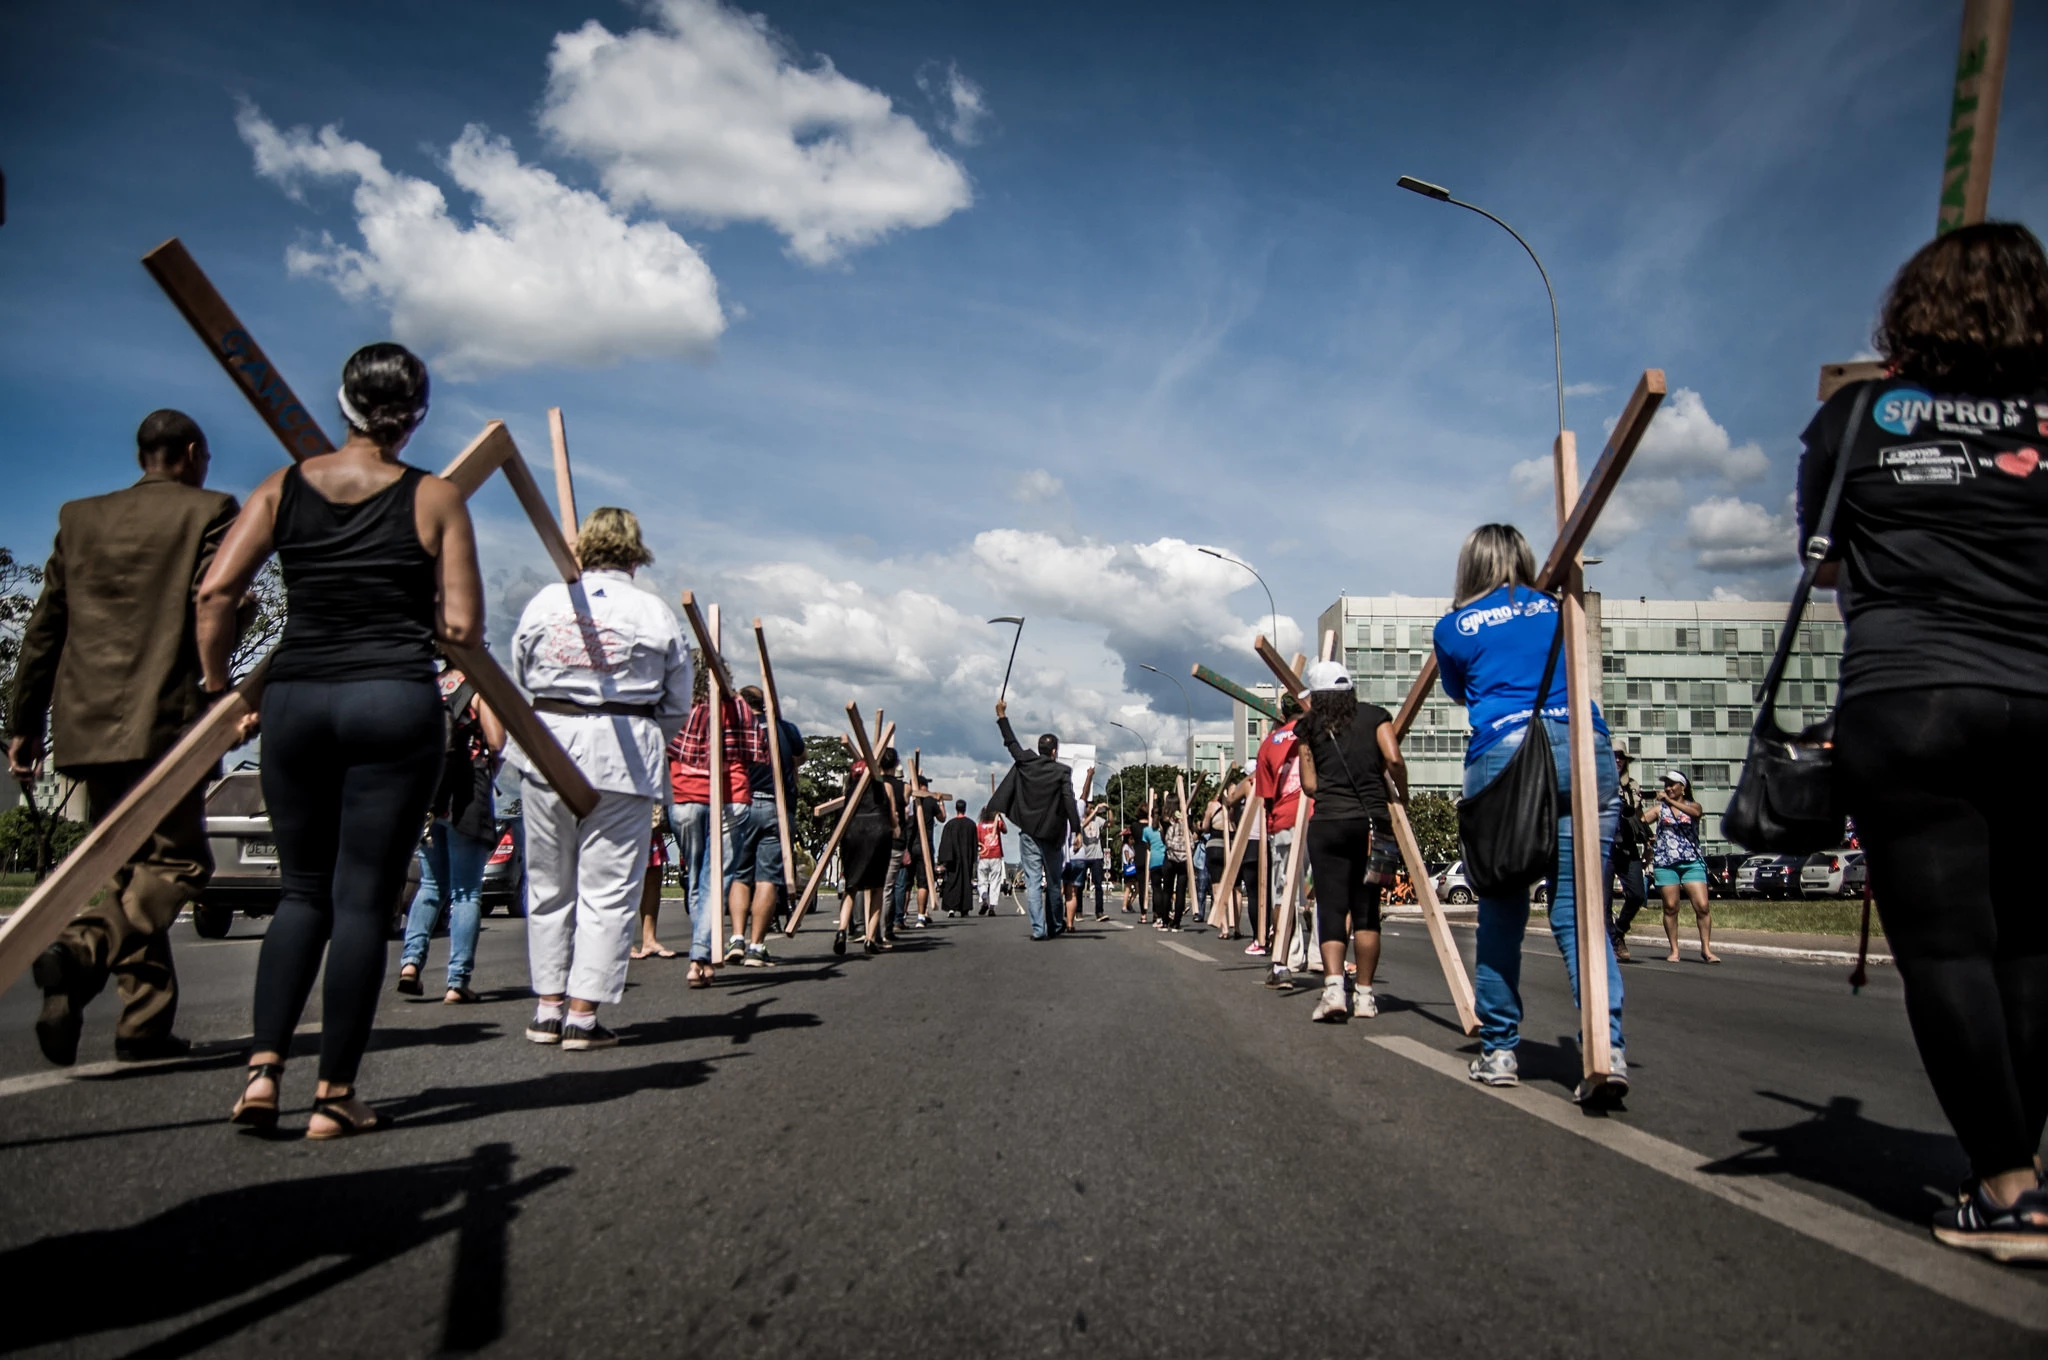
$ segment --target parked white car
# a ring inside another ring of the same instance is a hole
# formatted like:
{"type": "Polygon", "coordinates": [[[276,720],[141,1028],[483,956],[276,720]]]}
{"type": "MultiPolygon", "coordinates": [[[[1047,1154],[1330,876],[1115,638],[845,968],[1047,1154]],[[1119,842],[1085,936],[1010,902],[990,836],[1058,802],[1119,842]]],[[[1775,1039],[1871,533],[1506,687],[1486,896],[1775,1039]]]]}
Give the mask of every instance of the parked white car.
{"type": "Polygon", "coordinates": [[[1465,877],[1462,860],[1453,863],[1435,878],[1435,890],[1439,902],[1460,905],[1472,904],[1477,899],[1465,877]]]}
{"type": "Polygon", "coordinates": [[[1734,893],[1737,898],[1752,898],[1758,896],[1756,881],[1757,873],[1764,863],[1772,857],[1765,855],[1752,855],[1741,864],[1734,875],[1734,893]]]}
{"type": "Polygon", "coordinates": [[[1861,879],[1852,879],[1850,870],[1862,861],[1863,852],[1854,850],[1822,851],[1810,856],[1800,870],[1800,887],[1802,895],[1808,897],[1841,897],[1861,892],[1861,879]]]}

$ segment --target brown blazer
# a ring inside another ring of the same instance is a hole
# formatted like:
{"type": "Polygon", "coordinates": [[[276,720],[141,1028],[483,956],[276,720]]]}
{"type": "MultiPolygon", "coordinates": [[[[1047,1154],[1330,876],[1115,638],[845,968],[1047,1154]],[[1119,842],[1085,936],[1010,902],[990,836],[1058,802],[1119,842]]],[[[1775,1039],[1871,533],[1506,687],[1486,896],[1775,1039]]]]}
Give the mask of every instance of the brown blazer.
{"type": "Polygon", "coordinates": [[[152,472],[127,489],[64,504],[40,596],[23,635],[8,717],[10,736],[41,733],[46,715],[52,720],[53,762],[60,769],[155,758],[167,751],[202,710],[194,603],[196,591],[239,508],[233,496],[197,489],[152,472]]]}

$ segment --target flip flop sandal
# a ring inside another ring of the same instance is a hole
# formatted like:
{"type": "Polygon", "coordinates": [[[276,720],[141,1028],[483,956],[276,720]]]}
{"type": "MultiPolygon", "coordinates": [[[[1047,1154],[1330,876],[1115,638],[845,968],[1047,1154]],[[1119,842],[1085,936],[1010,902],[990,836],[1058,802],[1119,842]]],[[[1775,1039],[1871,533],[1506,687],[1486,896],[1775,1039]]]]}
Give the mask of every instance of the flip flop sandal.
{"type": "Polygon", "coordinates": [[[231,1111],[230,1122],[237,1125],[267,1131],[275,1128],[279,1117],[279,1109],[275,1093],[267,1103],[251,1100],[246,1093],[247,1087],[260,1079],[270,1080],[275,1088],[280,1088],[285,1067],[280,1062],[249,1065],[245,1082],[245,1094],[237,1102],[231,1111]]]}
{"type": "Polygon", "coordinates": [[[466,985],[447,988],[441,1003],[448,1005],[457,1005],[478,1004],[482,998],[466,985]]]}
{"type": "Polygon", "coordinates": [[[417,996],[424,994],[420,970],[415,967],[409,976],[403,967],[397,980],[396,989],[400,995],[417,996]]]}
{"type": "Polygon", "coordinates": [[[309,1126],[305,1136],[308,1140],[321,1141],[350,1137],[375,1131],[383,1127],[387,1121],[374,1115],[365,1120],[359,1119],[348,1110],[347,1103],[354,1096],[352,1091],[347,1095],[316,1098],[313,1105],[313,1113],[329,1118],[336,1126],[333,1132],[315,1131],[309,1126]]]}
{"type": "Polygon", "coordinates": [[[651,951],[651,957],[667,960],[671,960],[681,957],[680,952],[664,947],[651,951]]]}

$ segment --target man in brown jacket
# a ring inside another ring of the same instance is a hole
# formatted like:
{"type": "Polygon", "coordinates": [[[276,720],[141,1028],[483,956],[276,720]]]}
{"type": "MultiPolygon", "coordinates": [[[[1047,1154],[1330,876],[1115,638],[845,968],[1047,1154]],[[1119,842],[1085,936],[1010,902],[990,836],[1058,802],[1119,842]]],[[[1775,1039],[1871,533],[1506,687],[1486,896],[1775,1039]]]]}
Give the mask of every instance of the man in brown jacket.
{"type": "MultiPolygon", "coordinates": [[[[53,735],[56,769],[85,783],[91,820],[101,819],[181,736],[203,710],[192,599],[239,507],[231,496],[202,489],[210,462],[200,427],[181,412],[160,409],[147,417],[136,434],[142,479],[124,490],[63,504],[41,594],[26,627],[8,707],[9,764],[16,779],[30,779],[43,759],[46,724],[53,735]]],[[[35,1028],[44,1056],[60,1066],[75,1062],[84,1006],[114,975],[124,1007],[116,1029],[116,1057],[134,1062],[179,1055],[190,1046],[172,1034],[177,995],[168,930],[184,905],[202,890],[214,868],[204,832],[203,780],[162,822],[142,849],[116,873],[97,906],[80,915],[34,963],[34,977],[46,996],[35,1028]]]]}

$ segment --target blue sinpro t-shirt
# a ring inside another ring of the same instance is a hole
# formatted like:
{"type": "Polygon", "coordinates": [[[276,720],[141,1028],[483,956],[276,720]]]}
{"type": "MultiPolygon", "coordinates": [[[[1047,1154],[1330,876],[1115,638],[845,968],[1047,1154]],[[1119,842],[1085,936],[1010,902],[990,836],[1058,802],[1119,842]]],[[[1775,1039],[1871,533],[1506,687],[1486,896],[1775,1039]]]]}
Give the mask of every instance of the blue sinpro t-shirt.
{"type": "MultiPolygon", "coordinates": [[[[1509,733],[1526,726],[1558,623],[1557,605],[1547,596],[1526,586],[1505,586],[1446,615],[1435,627],[1433,642],[1445,694],[1468,708],[1472,731],[1465,758],[1468,763],[1509,733]]],[[[1544,716],[1562,721],[1568,717],[1568,690],[1564,657],[1560,656],[1543,708],[1544,716]]],[[[1605,744],[1607,728],[1597,702],[1593,706],[1593,725],[1605,744]]]]}

